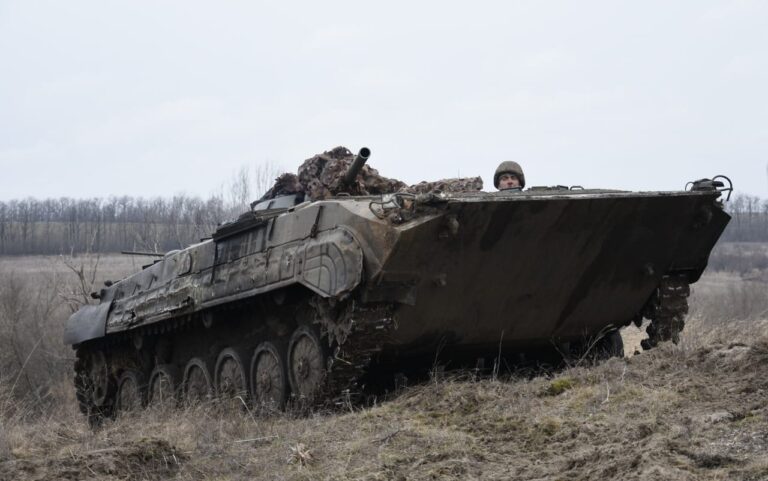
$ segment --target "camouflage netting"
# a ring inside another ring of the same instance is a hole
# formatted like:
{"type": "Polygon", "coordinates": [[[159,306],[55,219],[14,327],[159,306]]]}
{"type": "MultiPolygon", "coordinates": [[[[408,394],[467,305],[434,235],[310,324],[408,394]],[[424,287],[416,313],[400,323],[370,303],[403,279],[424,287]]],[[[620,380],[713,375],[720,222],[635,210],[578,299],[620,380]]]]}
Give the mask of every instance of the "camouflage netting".
{"type": "Polygon", "coordinates": [[[371,195],[395,192],[406,186],[400,181],[381,176],[376,169],[366,164],[351,185],[343,185],[343,177],[355,158],[354,154],[347,149],[340,146],[306,160],[299,168],[298,180],[305,189],[306,195],[310,200],[319,200],[328,198],[341,192],[345,192],[354,195],[371,195]]]}
{"type": "Polygon", "coordinates": [[[398,192],[425,193],[438,190],[442,192],[461,192],[482,190],[483,183],[481,177],[438,180],[434,182],[423,182],[409,186],[401,181],[384,177],[375,169],[366,164],[351,185],[343,185],[343,178],[355,158],[354,154],[345,147],[340,146],[305,160],[299,168],[298,175],[286,173],[277,178],[273,187],[264,195],[263,199],[270,199],[280,195],[304,193],[307,200],[322,200],[341,193],[347,193],[351,195],[375,195],[398,192]]]}
{"type": "Polygon", "coordinates": [[[304,191],[304,189],[300,183],[296,174],[290,173],[283,173],[275,180],[275,184],[263,195],[262,199],[272,199],[278,196],[296,194],[304,191]]]}
{"type": "Polygon", "coordinates": [[[481,191],[483,187],[483,182],[481,177],[472,177],[470,178],[456,178],[444,179],[432,182],[428,182],[424,181],[410,186],[403,191],[420,194],[437,191],[444,192],[466,192],[481,191]]]}

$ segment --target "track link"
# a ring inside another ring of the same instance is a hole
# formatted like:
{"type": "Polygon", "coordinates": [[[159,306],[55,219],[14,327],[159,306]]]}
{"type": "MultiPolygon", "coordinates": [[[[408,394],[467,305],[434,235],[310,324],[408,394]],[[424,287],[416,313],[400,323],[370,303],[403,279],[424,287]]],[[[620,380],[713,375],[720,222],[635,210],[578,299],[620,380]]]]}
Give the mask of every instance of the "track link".
{"type": "Polygon", "coordinates": [[[381,350],[391,332],[397,327],[390,305],[361,308],[352,302],[341,308],[331,307],[322,301],[315,301],[314,306],[318,314],[317,321],[320,325],[324,335],[328,338],[332,351],[329,357],[324,392],[319,396],[315,404],[327,406],[343,406],[357,404],[364,400],[364,387],[362,380],[370,363],[381,350]]]}
{"type": "Polygon", "coordinates": [[[649,337],[641,342],[643,349],[648,350],[657,346],[660,342],[671,341],[676,344],[680,341],[680,334],[684,327],[684,320],[688,310],[688,303],[687,299],[690,294],[690,287],[686,275],[663,276],[659,286],[654,293],[642,314],[651,321],[646,330],[649,337]]]}

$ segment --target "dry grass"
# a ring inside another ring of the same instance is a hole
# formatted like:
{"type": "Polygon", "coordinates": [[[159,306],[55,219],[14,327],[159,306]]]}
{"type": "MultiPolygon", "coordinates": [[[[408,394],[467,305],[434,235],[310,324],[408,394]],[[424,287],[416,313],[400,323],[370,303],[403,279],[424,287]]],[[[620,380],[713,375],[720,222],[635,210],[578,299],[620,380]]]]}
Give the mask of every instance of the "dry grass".
{"type": "Polygon", "coordinates": [[[9,386],[16,398],[24,398],[26,410],[34,406],[39,410],[46,410],[49,406],[65,403],[70,390],[57,389],[63,380],[70,377],[74,360],[73,350],[62,343],[62,335],[65,321],[78,305],[89,300],[89,293],[99,289],[107,279],[117,280],[141,268],[141,264],[152,260],[145,257],[111,256],[66,258],[57,256],[0,257],[0,383],[9,386]],[[71,268],[83,268],[84,275],[82,284],[71,268]]]}
{"type": "Polygon", "coordinates": [[[736,272],[742,274],[751,275],[760,270],[764,271],[768,270],[768,243],[762,242],[719,242],[715,247],[710,255],[709,264],[710,270],[721,271],[736,272]]]}
{"type": "MultiPolygon", "coordinates": [[[[768,282],[748,280],[735,273],[718,272],[705,274],[692,288],[689,304],[689,313],[686,319],[686,325],[681,337],[681,346],[685,349],[693,349],[710,344],[752,340],[766,332],[768,319],[768,282]]],[[[645,338],[647,322],[640,328],[630,326],[622,330],[627,355],[631,356],[635,352],[641,350],[640,341],[645,338]]]]}
{"type": "Polygon", "coordinates": [[[768,408],[764,400],[768,389],[768,336],[747,345],[716,345],[690,351],[669,346],[628,359],[615,359],[593,368],[571,368],[553,377],[496,381],[455,378],[411,388],[379,406],[344,414],[316,413],[306,419],[285,414],[262,419],[247,412],[227,412],[213,405],[168,412],[148,411],[113,421],[92,433],[72,406],[66,406],[55,416],[6,424],[7,461],[0,463],[0,479],[167,479],[195,480],[248,479],[418,480],[423,479],[659,479],[768,479],[768,408]]]}
{"type": "Polygon", "coordinates": [[[569,368],[553,377],[509,378],[496,381],[456,376],[409,389],[370,408],[344,413],[315,413],[305,418],[289,412],[269,417],[207,405],[172,411],[149,410],[109,422],[97,431],[90,430],[77,409],[69,380],[59,379],[47,389],[49,401],[42,409],[31,396],[9,395],[17,376],[0,378],[0,479],[94,479],[105,480],[148,479],[210,480],[248,479],[331,480],[521,479],[578,480],[768,480],[768,326],[765,284],[750,283],[738,277],[719,274],[705,277],[694,289],[689,319],[680,346],[669,345],[625,359],[613,359],[598,366],[569,368]]]}
{"type": "MultiPolygon", "coordinates": [[[[0,272],[6,273],[15,273],[27,279],[38,282],[47,278],[52,274],[57,274],[64,277],[70,271],[63,262],[64,258],[68,260],[91,262],[88,256],[76,256],[72,258],[67,256],[0,256],[0,272]]],[[[98,274],[99,283],[106,279],[117,280],[141,269],[142,265],[151,263],[154,258],[143,256],[132,256],[116,254],[106,254],[100,256],[100,262],[98,274]]]]}

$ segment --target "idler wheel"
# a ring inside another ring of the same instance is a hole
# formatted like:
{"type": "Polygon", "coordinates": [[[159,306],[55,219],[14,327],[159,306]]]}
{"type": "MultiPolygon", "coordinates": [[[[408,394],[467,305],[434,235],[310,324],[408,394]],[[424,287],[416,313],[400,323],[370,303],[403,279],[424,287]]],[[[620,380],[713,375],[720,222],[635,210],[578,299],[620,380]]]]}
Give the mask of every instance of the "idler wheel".
{"type": "Polygon", "coordinates": [[[217,359],[215,371],[215,379],[216,393],[220,398],[233,400],[239,398],[238,403],[242,406],[247,402],[248,394],[248,383],[246,357],[245,353],[236,348],[227,348],[222,350],[217,359]]]}
{"type": "Polygon", "coordinates": [[[290,340],[288,351],[288,361],[289,381],[293,394],[301,399],[312,400],[320,393],[326,378],[326,367],[327,353],[316,330],[308,326],[300,326],[294,332],[290,340]]]}
{"type": "Polygon", "coordinates": [[[139,410],[145,406],[146,402],[147,385],[145,376],[141,372],[134,370],[128,370],[123,372],[118,381],[117,387],[116,406],[118,413],[130,412],[134,412],[139,410]]]}
{"type": "Polygon", "coordinates": [[[285,349],[271,342],[267,341],[262,343],[257,347],[251,360],[251,374],[250,385],[256,407],[279,410],[284,407],[288,397],[289,390],[286,363],[285,349]]]}
{"type": "Polygon", "coordinates": [[[155,367],[150,376],[148,387],[148,404],[152,406],[174,407],[177,400],[177,391],[180,384],[180,375],[179,371],[175,366],[168,364],[160,364],[155,367]]]}
{"type": "Polygon", "coordinates": [[[211,400],[213,392],[213,385],[209,369],[205,361],[200,358],[196,357],[191,359],[187,364],[184,371],[183,392],[184,401],[189,405],[193,405],[201,402],[211,400]]]}

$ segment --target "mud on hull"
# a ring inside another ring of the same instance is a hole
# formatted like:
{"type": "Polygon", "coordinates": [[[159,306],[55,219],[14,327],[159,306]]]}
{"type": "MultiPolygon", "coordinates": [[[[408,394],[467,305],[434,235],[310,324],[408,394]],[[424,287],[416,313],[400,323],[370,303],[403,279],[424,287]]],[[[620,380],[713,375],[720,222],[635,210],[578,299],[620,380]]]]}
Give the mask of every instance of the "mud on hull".
{"type": "Polygon", "coordinates": [[[615,329],[646,317],[652,320],[646,347],[678,337],[687,307],[688,284],[696,281],[705,267],[710,251],[729,219],[717,201],[718,192],[639,193],[559,191],[508,195],[418,195],[340,198],[251,213],[219,230],[212,240],[166,256],[161,262],[102,291],[100,304],[84,308],[68,321],[66,338],[77,350],[76,385],[82,409],[94,422],[123,410],[139,408],[149,403],[189,403],[216,398],[268,409],[280,409],[290,399],[307,404],[338,405],[361,399],[370,385],[388,385],[400,371],[425,372],[438,364],[453,368],[501,363],[558,362],[596,341],[616,355],[615,329]]]}
{"type": "Polygon", "coordinates": [[[695,282],[705,267],[709,254],[729,218],[722,211],[710,210],[711,198],[698,195],[648,196],[589,196],[558,199],[521,198],[505,202],[464,202],[446,206],[445,214],[404,230],[381,275],[380,283],[410,285],[406,302],[397,308],[398,329],[395,334],[397,344],[414,349],[441,343],[496,346],[501,340],[517,348],[559,340],[568,341],[626,325],[638,317],[665,275],[683,275],[690,282],[695,282]],[[708,224],[696,223],[702,212],[713,212],[708,224]],[[446,228],[448,218],[455,222],[455,234],[446,228]]]}

